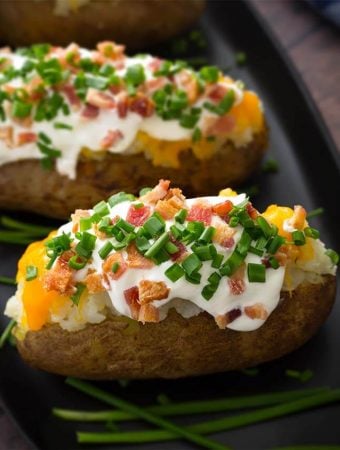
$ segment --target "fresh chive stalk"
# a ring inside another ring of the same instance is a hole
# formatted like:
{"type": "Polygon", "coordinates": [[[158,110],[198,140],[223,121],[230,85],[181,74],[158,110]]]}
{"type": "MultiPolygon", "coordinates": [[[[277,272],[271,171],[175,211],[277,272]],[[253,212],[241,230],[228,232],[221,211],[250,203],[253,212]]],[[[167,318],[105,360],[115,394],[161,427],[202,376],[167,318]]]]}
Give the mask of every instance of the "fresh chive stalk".
{"type": "Polygon", "coordinates": [[[13,219],[7,216],[1,216],[0,221],[1,225],[9,229],[24,231],[28,234],[32,236],[44,236],[50,233],[53,229],[54,228],[41,226],[38,225],[26,223],[13,219]]]}
{"type": "Polygon", "coordinates": [[[8,324],[3,332],[0,337],[0,349],[2,349],[9,338],[10,338],[12,330],[16,324],[15,320],[12,319],[8,324]]]}
{"type": "Polygon", "coordinates": [[[11,285],[15,286],[17,284],[15,279],[10,277],[4,276],[0,276],[0,284],[11,285]]]}

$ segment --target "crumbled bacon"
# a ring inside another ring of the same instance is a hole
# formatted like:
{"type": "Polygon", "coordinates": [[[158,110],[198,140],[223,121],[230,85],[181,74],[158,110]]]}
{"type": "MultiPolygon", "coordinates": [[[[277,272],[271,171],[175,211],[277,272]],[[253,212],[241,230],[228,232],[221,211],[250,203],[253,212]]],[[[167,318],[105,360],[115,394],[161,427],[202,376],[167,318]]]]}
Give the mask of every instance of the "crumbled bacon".
{"type": "Polygon", "coordinates": [[[75,89],[73,85],[67,84],[68,85],[63,85],[60,90],[61,90],[62,93],[64,93],[71,105],[75,106],[76,107],[80,107],[81,103],[80,99],[77,94],[75,89]]]}
{"type": "Polygon", "coordinates": [[[119,130],[108,130],[108,131],[105,137],[101,140],[100,144],[100,148],[103,149],[109,149],[122,139],[123,139],[123,133],[119,130]]]}
{"type": "Polygon", "coordinates": [[[24,88],[27,93],[28,93],[29,97],[32,101],[40,100],[43,96],[45,91],[43,79],[40,76],[36,75],[26,84],[24,88]]]}
{"type": "Polygon", "coordinates": [[[245,283],[243,279],[237,279],[229,278],[228,281],[229,288],[232,295],[240,295],[244,292],[245,288],[245,283]]]}
{"type": "Polygon", "coordinates": [[[224,219],[233,208],[233,204],[230,200],[226,200],[226,201],[219,203],[213,206],[213,212],[218,215],[222,218],[224,219]]]}
{"type": "Polygon", "coordinates": [[[97,44],[97,48],[100,54],[101,54],[107,58],[114,59],[120,58],[124,56],[125,46],[121,45],[117,45],[115,42],[109,41],[104,41],[97,44]]]}
{"type": "Polygon", "coordinates": [[[165,299],[168,297],[170,289],[166,285],[163,281],[159,281],[141,280],[138,287],[139,291],[139,303],[142,305],[151,302],[155,300],[160,300],[165,299]]]}
{"type": "Polygon", "coordinates": [[[197,81],[195,77],[189,70],[185,69],[183,69],[175,75],[175,82],[179,88],[185,91],[187,95],[188,100],[190,104],[194,103],[197,98],[198,94],[198,85],[197,81]]]}
{"type": "Polygon", "coordinates": [[[105,288],[103,284],[103,280],[102,276],[98,273],[97,272],[93,272],[93,273],[88,274],[85,280],[85,283],[90,294],[98,293],[100,292],[104,292],[105,288]]]}
{"type": "Polygon", "coordinates": [[[102,266],[105,278],[110,278],[114,280],[118,279],[123,275],[127,268],[127,265],[124,259],[120,253],[113,253],[106,258],[103,263],[102,266]],[[120,264],[116,272],[112,272],[112,268],[115,263],[116,263],[120,264]]]}
{"type": "Polygon", "coordinates": [[[229,324],[242,315],[241,311],[239,308],[235,308],[223,315],[219,315],[215,317],[215,321],[219,328],[221,329],[225,329],[228,324],[229,324]]]}
{"type": "Polygon", "coordinates": [[[164,200],[159,200],[156,205],[155,209],[165,220],[169,220],[173,218],[177,212],[183,208],[184,204],[185,198],[182,194],[182,192],[179,188],[169,189],[169,190],[164,200]]]}
{"type": "Polygon", "coordinates": [[[14,142],[13,137],[13,127],[11,126],[4,126],[0,127],[0,140],[4,141],[8,147],[12,147],[14,142]]]}
{"type": "Polygon", "coordinates": [[[131,100],[130,105],[130,111],[134,112],[145,118],[145,117],[149,117],[153,114],[154,110],[154,104],[152,100],[144,94],[139,93],[131,100]]]}
{"type": "Polygon", "coordinates": [[[86,102],[101,109],[111,109],[115,107],[115,102],[114,98],[110,95],[93,88],[89,88],[86,97],[86,102]]]}
{"type": "Polygon", "coordinates": [[[74,233],[78,231],[79,229],[79,225],[81,217],[82,218],[90,217],[90,213],[86,210],[78,209],[74,211],[76,212],[72,214],[71,213],[72,227],[72,232],[74,233]]]}
{"type": "Polygon", "coordinates": [[[246,306],[244,309],[245,314],[252,319],[257,319],[266,320],[268,316],[268,312],[267,311],[262,303],[256,303],[250,306],[246,306]]]}
{"type": "Polygon", "coordinates": [[[21,146],[26,144],[36,142],[37,138],[37,134],[32,132],[22,132],[18,133],[16,142],[17,146],[21,146]]]}
{"type": "Polygon", "coordinates": [[[154,265],[154,264],[151,260],[146,258],[141,254],[138,251],[135,244],[131,243],[126,249],[127,253],[127,264],[129,268],[151,269],[154,265]]]}
{"type": "Polygon", "coordinates": [[[124,291],[124,297],[130,309],[133,319],[138,320],[140,308],[139,299],[139,291],[137,286],[134,286],[124,291]]]}
{"type": "Polygon", "coordinates": [[[294,208],[294,212],[292,217],[289,221],[290,225],[295,228],[300,230],[304,228],[304,226],[307,214],[305,209],[301,206],[299,205],[295,205],[294,208]]]}
{"type": "Polygon", "coordinates": [[[128,108],[129,104],[127,95],[124,93],[122,93],[117,96],[117,109],[119,118],[124,118],[127,116],[128,108]]]}
{"type": "Polygon", "coordinates": [[[132,203],[129,208],[126,219],[129,223],[135,226],[139,226],[143,225],[150,215],[150,207],[145,205],[141,206],[142,207],[137,208],[132,203]]]}
{"type": "Polygon", "coordinates": [[[214,117],[210,116],[205,118],[202,127],[203,136],[220,135],[226,134],[232,131],[235,126],[236,121],[234,117],[230,115],[225,115],[218,117],[214,117]]]}
{"type": "Polygon", "coordinates": [[[74,289],[73,284],[73,275],[75,271],[68,264],[69,259],[74,255],[74,251],[66,251],[57,259],[55,264],[53,268],[46,273],[43,278],[43,286],[45,290],[50,291],[56,291],[62,294],[72,294],[74,289]]]}
{"type": "Polygon", "coordinates": [[[212,215],[213,211],[211,206],[209,204],[205,204],[200,202],[195,204],[190,208],[187,218],[188,221],[198,221],[202,222],[206,225],[204,226],[209,226],[211,223],[212,215]]]}
{"type": "Polygon", "coordinates": [[[224,98],[227,93],[227,88],[224,86],[220,84],[214,84],[212,85],[208,85],[206,89],[206,93],[205,93],[209,98],[215,102],[219,102],[224,98]]]}
{"type": "Polygon", "coordinates": [[[159,312],[157,308],[150,304],[145,304],[140,307],[140,309],[138,317],[138,321],[142,322],[143,323],[150,322],[157,323],[160,321],[159,312]]]}
{"type": "Polygon", "coordinates": [[[213,237],[213,241],[217,242],[217,243],[226,248],[230,248],[234,245],[234,241],[233,237],[235,233],[235,229],[229,226],[228,224],[224,223],[219,223],[215,224],[215,230],[216,230],[213,237]]]}
{"type": "Polygon", "coordinates": [[[154,187],[151,191],[148,192],[140,198],[141,201],[151,203],[155,203],[159,200],[163,199],[167,194],[169,189],[170,183],[170,181],[161,179],[158,184],[158,185],[154,187]]]}
{"type": "Polygon", "coordinates": [[[153,58],[151,62],[148,65],[149,69],[153,72],[155,72],[159,70],[163,63],[163,60],[159,58],[153,58]]]}
{"type": "Polygon", "coordinates": [[[246,204],[246,209],[248,214],[251,218],[251,219],[255,220],[259,215],[259,213],[256,208],[255,209],[251,202],[248,202],[247,206],[246,204]]]}
{"type": "Polygon", "coordinates": [[[156,77],[158,78],[151,79],[146,81],[143,86],[143,90],[150,94],[164,87],[168,82],[166,78],[164,77],[156,77]]]}
{"type": "Polygon", "coordinates": [[[14,117],[12,114],[12,120],[16,123],[22,127],[28,128],[32,128],[31,127],[33,123],[33,119],[31,115],[28,116],[24,118],[14,117]]]}
{"type": "Polygon", "coordinates": [[[88,119],[94,119],[98,117],[99,113],[99,108],[95,106],[85,103],[85,105],[81,113],[81,116],[88,119]]]}

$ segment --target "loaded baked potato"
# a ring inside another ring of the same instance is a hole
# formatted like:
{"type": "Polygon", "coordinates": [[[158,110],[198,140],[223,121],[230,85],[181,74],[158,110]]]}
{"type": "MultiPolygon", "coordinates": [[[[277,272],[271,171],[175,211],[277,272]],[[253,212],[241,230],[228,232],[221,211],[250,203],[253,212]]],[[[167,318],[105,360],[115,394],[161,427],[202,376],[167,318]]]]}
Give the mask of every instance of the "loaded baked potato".
{"type": "Polygon", "coordinates": [[[222,191],[219,196],[186,199],[179,188],[169,188],[169,182],[162,180],[153,190],[143,190],[139,199],[124,193],[113,195],[107,202],[103,201],[90,210],[77,210],[70,221],[45,240],[29,246],[19,263],[17,292],[7,303],[5,313],[17,322],[15,333],[20,354],[32,366],[55,373],[93,379],[136,378],[174,378],[249,367],[281,356],[299,347],[310,338],[327,318],[335,297],[335,267],[339,256],[320,241],[318,231],[308,226],[305,209],[299,205],[292,208],[271,205],[261,215],[243,194],[239,195],[229,189],[222,191]]]}
{"type": "Polygon", "coordinates": [[[23,209],[60,218],[67,218],[75,208],[89,208],[103,198],[120,191],[137,193],[141,185],[155,185],[160,177],[168,178],[191,195],[204,195],[228,185],[237,185],[246,179],[258,166],[267,144],[267,131],[261,102],[255,93],[245,89],[242,84],[222,74],[216,66],[206,66],[197,72],[181,62],[172,62],[146,55],[127,58],[123,47],[110,42],[103,42],[93,51],[82,49],[75,44],[65,48],[39,45],[13,53],[4,49],[1,54],[0,113],[3,120],[0,124],[0,207],[18,210],[23,209]]]}
{"type": "Polygon", "coordinates": [[[43,42],[53,42],[57,45],[66,45],[70,42],[76,41],[84,46],[93,47],[99,40],[112,39],[122,42],[130,48],[140,48],[157,43],[172,37],[193,25],[200,16],[204,8],[204,0],[173,0],[169,1],[155,0],[31,0],[18,1],[6,0],[0,2],[0,38],[2,42],[15,47],[22,46],[43,42]]]}

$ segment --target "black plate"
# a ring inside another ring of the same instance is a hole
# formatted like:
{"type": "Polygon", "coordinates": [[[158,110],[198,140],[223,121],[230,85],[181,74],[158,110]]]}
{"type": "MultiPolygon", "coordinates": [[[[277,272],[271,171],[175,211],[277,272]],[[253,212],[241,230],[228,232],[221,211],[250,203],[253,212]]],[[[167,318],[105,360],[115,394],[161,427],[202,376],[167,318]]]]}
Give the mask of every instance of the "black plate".
{"type": "MultiPolygon", "coordinates": [[[[211,2],[202,23],[202,28],[208,39],[208,53],[210,61],[223,67],[230,66],[236,51],[245,51],[248,56],[247,66],[232,70],[232,75],[240,78],[260,94],[264,102],[271,131],[270,155],[279,161],[280,173],[254,178],[261,188],[256,203],[260,209],[270,202],[292,205],[300,203],[310,210],[323,205],[327,212],[320,218],[312,220],[313,225],[319,227],[323,239],[331,248],[339,248],[338,230],[339,218],[338,208],[339,202],[339,157],[317,111],[290,62],[253,11],[244,2],[211,2]]],[[[315,374],[308,386],[340,386],[340,358],[339,354],[340,328],[336,320],[340,313],[339,301],[330,318],[317,335],[304,347],[281,360],[262,366],[257,377],[249,377],[240,373],[232,373],[175,381],[159,381],[133,382],[124,390],[116,382],[101,384],[119,395],[143,405],[154,401],[159,393],[164,393],[174,400],[197,399],[302,387],[299,382],[287,378],[284,374],[285,369],[312,369],[315,374]]],[[[20,361],[15,349],[8,346],[0,354],[0,391],[6,407],[26,435],[40,450],[65,450],[81,448],[75,443],[74,429],[89,429],[85,426],[62,422],[52,417],[50,411],[53,406],[72,408],[99,409],[104,407],[65,386],[62,378],[35,371],[27,367],[20,361]]],[[[217,435],[217,439],[237,449],[268,449],[278,445],[317,444],[340,444],[339,427],[340,404],[234,431],[217,435]]],[[[1,245],[0,273],[10,275],[15,273],[17,260],[23,249],[1,245]]],[[[193,447],[185,442],[178,442],[140,446],[141,449],[188,449],[193,447]]],[[[1,297],[4,302],[13,290],[1,286],[1,297]]],[[[188,423],[197,419],[187,418],[180,423],[188,423]]],[[[0,317],[1,328],[5,325],[5,319],[0,317]]],[[[136,446],[122,446],[127,450],[136,446]]]]}

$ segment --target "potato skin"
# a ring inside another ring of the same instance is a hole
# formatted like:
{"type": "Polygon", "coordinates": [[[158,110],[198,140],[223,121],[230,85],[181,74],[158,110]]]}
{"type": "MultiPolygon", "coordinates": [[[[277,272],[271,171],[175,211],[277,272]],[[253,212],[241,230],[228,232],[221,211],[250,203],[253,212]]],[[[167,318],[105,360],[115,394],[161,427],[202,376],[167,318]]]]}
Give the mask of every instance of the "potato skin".
{"type": "Polygon", "coordinates": [[[24,210],[52,217],[63,219],[67,219],[76,208],[87,209],[103,199],[107,198],[114,193],[121,191],[137,194],[142,187],[155,185],[161,177],[172,180],[172,185],[182,188],[188,197],[216,194],[219,190],[229,186],[236,186],[245,180],[259,165],[267,144],[267,130],[265,129],[262,133],[255,135],[253,141],[245,147],[237,148],[229,142],[225,142],[212,158],[205,160],[198,160],[191,151],[185,152],[181,155],[180,169],[176,169],[156,166],[142,154],[123,155],[107,153],[102,160],[79,160],[76,180],[71,180],[55,171],[47,171],[42,169],[38,160],[25,160],[7,164],[0,166],[0,208],[18,210],[24,210]]]}
{"type": "Polygon", "coordinates": [[[323,284],[302,284],[290,295],[286,292],[282,293],[282,301],[263,326],[253,332],[239,332],[227,329],[219,330],[212,317],[205,313],[186,320],[172,309],[164,321],[157,323],[142,324],[127,318],[112,316],[100,324],[87,326],[84,330],[71,333],[61,329],[58,325],[49,325],[37,332],[28,332],[24,340],[18,342],[19,352],[25,361],[36,368],[67,376],[73,376],[88,379],[145,378],[175,378],[200,375],[249,367],[278,358],[300,347],[313,335],[326,319],[332,307],[335,298],[336,280],[334,276],[328,275],[323,277],[323,284]]]}
{"type": "Polygon", "coordinates": [[[55,0],[36,1],[32,0],[0,1],[0,38],[2,42],[11,46],[26,46],[34,43],[49,42],[55,45],[67,45],[71,42],[76,42],[81,45],[90,48],[95,46],[98,41],[113,40],[134,49],[156,44],[173,36],[185,30],[197,20],[203,11],[205,0],[173,0],[169,1],[155,0],[93,0],[81,7],[76,12],[70,11],[67,16],[58,16],[54,14],[55,0]]]}

